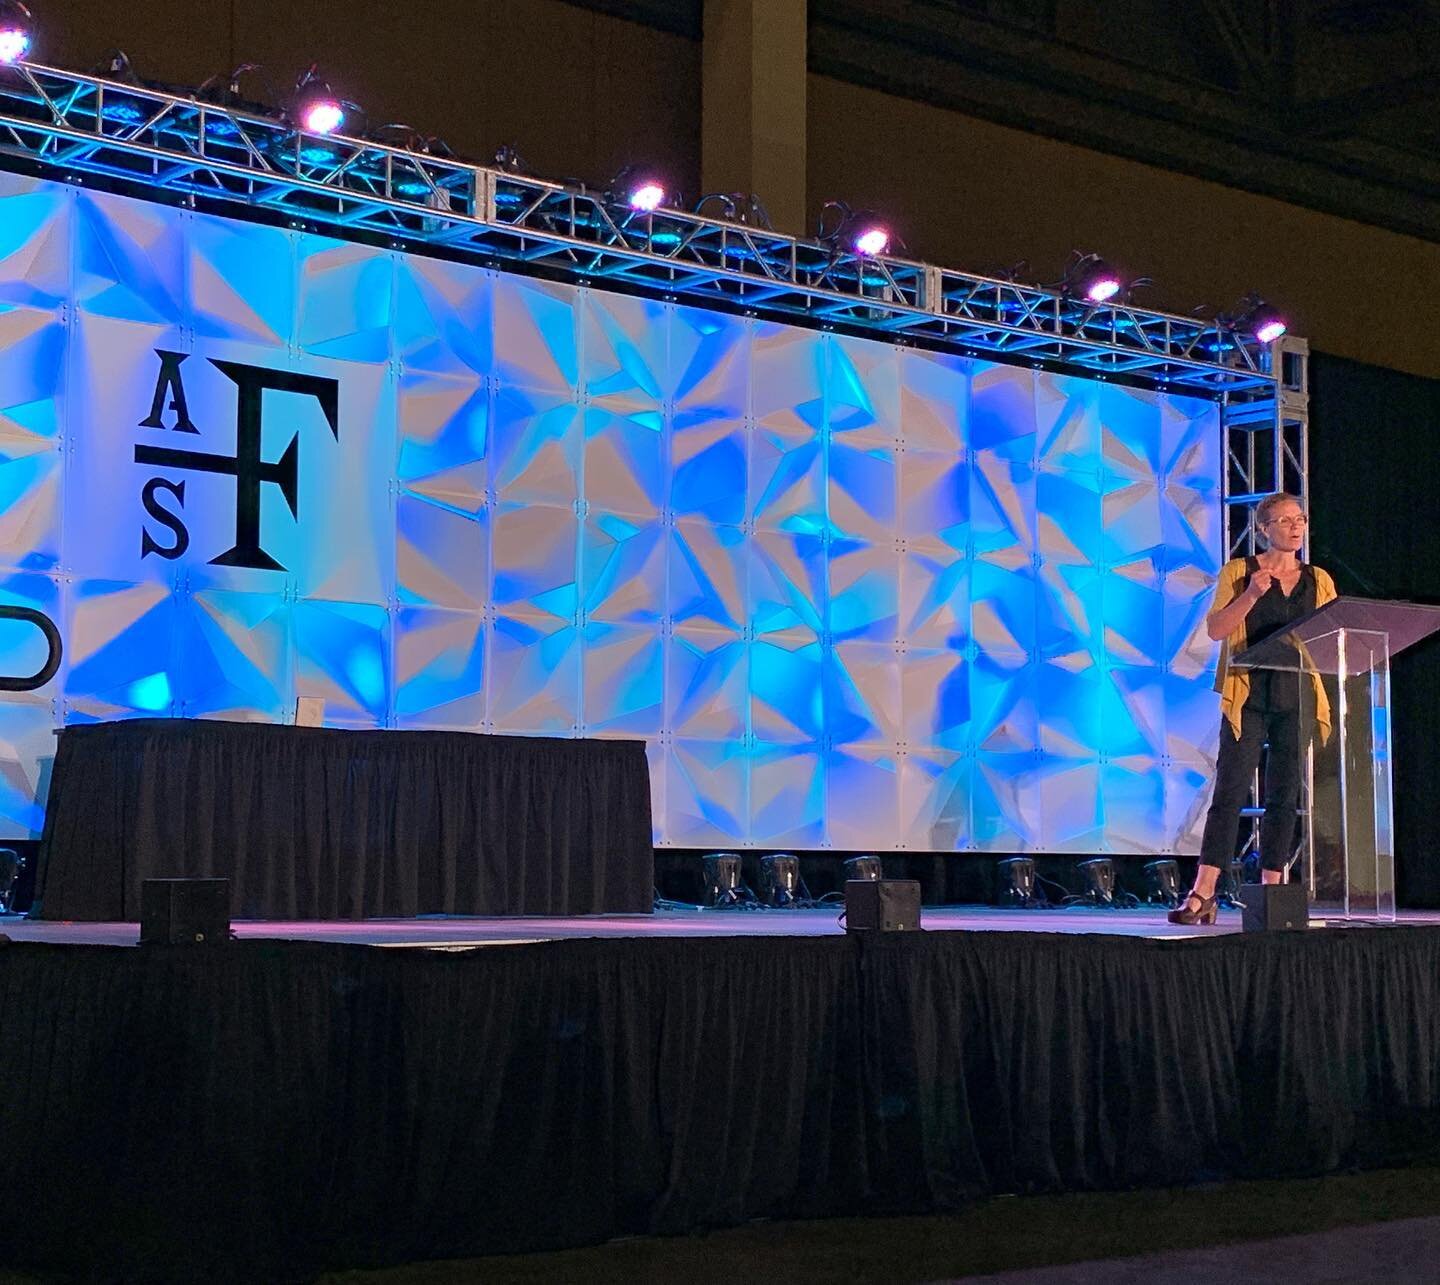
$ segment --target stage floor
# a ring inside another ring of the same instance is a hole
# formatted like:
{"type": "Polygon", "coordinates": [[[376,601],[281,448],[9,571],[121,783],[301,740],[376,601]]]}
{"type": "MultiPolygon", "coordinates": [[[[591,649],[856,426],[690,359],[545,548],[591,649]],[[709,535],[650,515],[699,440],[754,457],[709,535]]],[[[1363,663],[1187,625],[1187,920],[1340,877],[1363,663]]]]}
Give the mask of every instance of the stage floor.
{"type": "MultiPolygon", "coordinates": [[[[666,910],[647,915],[481,918],[442,916],[397,920],[329,921],[235,921],[232,926],[235,936],[244,940],[271,939],[455,950],[578,938],[660,938],[758,936],[819,936],[843,934],[837,906],[799,910],[666,910]]],[[[1086,934],[1164,939],[1224,935],[1241,931],[1239,911],[1222,911],[1215,926],[1180,926],[1168,924],[1163,908],[1107,910],[1080,908],[1028,911],[972,906],[924,908],[922,926],[928,932],[1012,932],[1086,934]]],[[[92,923],[33,921],[14,916],[0,916],[0,930],[15,942],[137,946],[140,927],[135,923],[92,923]]],[[[1440,926],[1440,912],[1401,912],[1398,923],[1440,926]]],[[[1311,929],[1345,926],[1314,921],[1311,929]]]]}

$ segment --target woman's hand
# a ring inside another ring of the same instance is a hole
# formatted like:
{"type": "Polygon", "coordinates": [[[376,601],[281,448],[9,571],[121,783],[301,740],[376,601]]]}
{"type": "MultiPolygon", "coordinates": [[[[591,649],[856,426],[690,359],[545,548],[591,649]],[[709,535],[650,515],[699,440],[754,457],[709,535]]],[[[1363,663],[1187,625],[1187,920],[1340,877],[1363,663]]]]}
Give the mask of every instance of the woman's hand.
{"type": "Polygon", "coordinates": [[[1224,607],[1213,610],[1207,615],[1206,624],[1208,637],[1214,641],[1222,641],[1241,625],[1253,607],[1269,588],[1274,578],[1273,572],[1258,567],[1251,576],[1246,589],[1230,600],[1224,607]]]}

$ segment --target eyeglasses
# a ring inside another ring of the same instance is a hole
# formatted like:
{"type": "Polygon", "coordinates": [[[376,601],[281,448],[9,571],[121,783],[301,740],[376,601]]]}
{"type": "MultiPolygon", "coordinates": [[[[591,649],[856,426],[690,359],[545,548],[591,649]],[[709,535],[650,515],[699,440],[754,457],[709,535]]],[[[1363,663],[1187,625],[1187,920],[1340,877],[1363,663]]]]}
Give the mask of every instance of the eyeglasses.
{"type": "Polygon", "coordinates": [[[1308,524],[1308,517],[1301,515],[1273,519],[1266,525],[1277,525],[1291,529],[1304,529],[1308,524]]]}

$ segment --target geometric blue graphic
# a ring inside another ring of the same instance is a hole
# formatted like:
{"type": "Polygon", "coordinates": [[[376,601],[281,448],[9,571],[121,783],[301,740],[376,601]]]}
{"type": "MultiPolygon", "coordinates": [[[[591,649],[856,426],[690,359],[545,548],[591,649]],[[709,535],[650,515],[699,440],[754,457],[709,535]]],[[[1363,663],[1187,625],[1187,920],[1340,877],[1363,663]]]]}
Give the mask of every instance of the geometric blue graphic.
{"type": "MultiPolygon", "coordinates": [[[[331,725],[646,739],[658,844],[956,851],[1194,851],[1218,723],[1203,615],[1219,561],[1220,432],[1215,404],[516,276],[0,174],[0,595],[54,616],[67,645],[63,668],[43,691],[0,699],[0,834],[35,835],[56,724],[155,715],[282,721],[313,696],[331,725]]],[[[15,674],[36,669],[34,631],[0,629],[0,663],[15,674]]]]}

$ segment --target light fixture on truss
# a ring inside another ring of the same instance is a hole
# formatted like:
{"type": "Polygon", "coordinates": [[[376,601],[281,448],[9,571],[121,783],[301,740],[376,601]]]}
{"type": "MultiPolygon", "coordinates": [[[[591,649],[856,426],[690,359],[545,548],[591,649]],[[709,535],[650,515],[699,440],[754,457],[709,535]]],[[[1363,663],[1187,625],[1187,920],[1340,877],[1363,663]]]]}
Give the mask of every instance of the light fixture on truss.
{"type": "Polygon", "coordinates": [[[25,59],[33,48],[34,22],[28,8],[17,0],[0,0],[0,64],[11,65],[25,59]]]}
{"type": "Polygon", "coordinates": [[[1258,293],[1252,292],[1242,300],[1235,315],[1228,320],[1234,329],[1249,334],[1262,344],[1270,344],[1282,337],[1288,331],[1288,323],[1279,310],[1264,300],[1258,293]]]}
{"type": "Polygon", "coordinates": [[[317,65],[312,64],[297,82],[289,115],[292,123],[308,133],[327,135],[337,133],[347,120],[347,106],[334,92],[320,74],[317,65]]]}
{"type": "Polygon", "coordinates": [[[667,203],[672,197],[665,179],[653,169],[642,166],[627,166],[615,176],[607,187],[605,196],[608,201],[621,204],[638,213],[653,213],[667,203]]]}
{"type": "Polygon", "coordinates": [[[1082,300],[1087,303],[1097,305],[1107,302],[1120,292],[1124,284],[1119,275],[1108,263],[1096,253],[1077,253],[1067,269],[1061,285],[1061,292],[1068,297],[1082,300]]]}
{"type": "Polygon", "coordinates": [[[894,238],[889,225],[872,211],[854,209],[844,201],[830,200],[822,207],[816,238],[836,252],[848,252],[863,257],[877,257],[888,253],[894,238]]]}

